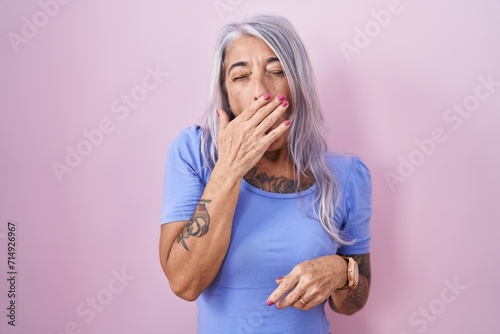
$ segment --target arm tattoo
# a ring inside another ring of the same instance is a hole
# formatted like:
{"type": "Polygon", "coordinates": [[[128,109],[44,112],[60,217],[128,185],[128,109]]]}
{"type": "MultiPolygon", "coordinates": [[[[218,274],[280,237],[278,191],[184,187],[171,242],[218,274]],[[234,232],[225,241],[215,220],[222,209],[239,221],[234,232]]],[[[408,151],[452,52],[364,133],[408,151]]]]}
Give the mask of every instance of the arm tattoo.
{"type": "Polygon", "coordinates": [[[371,279],[370,258],[370,253],[350,256],[358,263],[359,275],[359,281],[357,286],[345,300],[342,305],[340,312],[346,314],[352,314],[362,308],[365,304],[368,298],[369,291],[371,279]]]}
{"type": "Polygon", "coordinates": [[[358,264],[359,274],[365,276],[368,280],[369,283],[371,280],[370,256],[370,255],[371,254],[367,253],[365,254],[353,255],[352,257],[358,264]]]}
{"type": "MultiPolygon", "coordinates": [[[[244,179],[253,186],[259,189],[270,192],[277,193],[293,193],[297,191],[297,180],[290,179],[283,176],[279,177],[273,175],[269,176],[264,172],[257,173],[257,167],[253,167],[245,176],[244,179]]],[[[303,181],[298,190],[301,191],[306,189],[312,186],[313,182],[306,180],[308,181],[303,181]]]]}
{"type": "Polygon", "coordinates": [[[191,219],[187,222],[185,226],[177,238],[177,243],[181,243],[184,248],[188,251],[189,250],[184,240],[192,236],[197,237],[201,237],[207,233],[209,229],[210,220],[210,216],[208,212],[206,207],[206,203],[210,203],[212,201],[205,199],[201,199],[191,219]]]}

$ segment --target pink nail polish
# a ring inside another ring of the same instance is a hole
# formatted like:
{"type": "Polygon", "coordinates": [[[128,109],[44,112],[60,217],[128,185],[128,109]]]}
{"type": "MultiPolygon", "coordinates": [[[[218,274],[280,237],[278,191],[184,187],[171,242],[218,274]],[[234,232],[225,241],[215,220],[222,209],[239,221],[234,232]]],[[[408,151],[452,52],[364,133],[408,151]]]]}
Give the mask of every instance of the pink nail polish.
{"type": "MultiPolygon", "coordinates": [[[[289,119],[288,121],[287,119],[284,123],[286,124],[284,125],[289,125],[290,123],[289,119]]],[[[275,280],[280,280],[284,278],[283,275],[282,277],[279,277],[275,280]]]]}
{"type": "Polygon", "coordinates": [[[265,100],[269,100],[271,97],[272,96],[268,93],[267,93],[263,95],[263,99],[265,100]]]}
{"type": "Polygon", "coordinates": [[[287,97],[283,94],[279,94],[278,96],[278,100],[280,101],[284,101],[286,98],[287,97]]]}
{"type": "Polygon", "coordinates": [[[274,304],[269,298],[266,303],[268,306],[272,306],[274,304]]]}
{"type": "Polygon", "coordinates": [[[290,104],[287,103],[289,102],[285,100],[286,101],[284,101],[280,104],[284,107],[286,107],[290,104]]]}
{"type": "Polygon", "coordinates": [[[221,117],[220,116],[220,113],[218,109],[216,109],[217,116],[221,117]]]}
{"type": "MultiPolygon", "coordinates": [[[[290,120],[286,120],[285,122],[284,120],[284,124],[287,126],[288,126],[292,123],[291,122],[290,120]]],[[[282,277],[280,278],[278,278],[278,280],[284,278],[282,277]]]]}

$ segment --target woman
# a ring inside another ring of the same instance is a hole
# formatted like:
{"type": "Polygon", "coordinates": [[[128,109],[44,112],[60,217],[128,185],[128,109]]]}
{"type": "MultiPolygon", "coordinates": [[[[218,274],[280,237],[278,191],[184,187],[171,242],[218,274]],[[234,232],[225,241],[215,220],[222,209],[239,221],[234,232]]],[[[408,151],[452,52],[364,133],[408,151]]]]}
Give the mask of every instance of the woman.
{"type": "Polygon", "coordinates": [[[193,126],[182,131],[172,143],[167,157],[160,246],[161,265],[175,294],[188,301],[198,300],[198,333],[329,333],[329,324],[323,311],[326,300],[335,312],[351,314],[362,308],[367,299],[370,283],[369,244],[370,240],[371,192],[370,173],[359,158],[327,154],[321,128],[323,120],[306,51],[290,23],[282,17],[260,15],[223,28],[216,46],[210,97],[210,108],[205,126],[193,126]]]}

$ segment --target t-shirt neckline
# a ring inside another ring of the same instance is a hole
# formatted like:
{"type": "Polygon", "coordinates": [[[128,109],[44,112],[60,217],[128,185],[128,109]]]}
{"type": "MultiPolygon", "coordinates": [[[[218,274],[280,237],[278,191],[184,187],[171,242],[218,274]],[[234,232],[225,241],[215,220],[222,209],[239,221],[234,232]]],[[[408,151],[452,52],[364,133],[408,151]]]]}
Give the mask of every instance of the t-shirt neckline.
{"type": "Polygon", "coordinates": [[[251,184],[243,178],[242,181],[242,186],[246,189],[252,192],[262,196],[274,198],[293,198],[302,197],[314,192],[317,186],[316,182],[310,187],[306,189],[299,192],[289,193],[278,193],[270,192],[257,188],[251,184]]]}

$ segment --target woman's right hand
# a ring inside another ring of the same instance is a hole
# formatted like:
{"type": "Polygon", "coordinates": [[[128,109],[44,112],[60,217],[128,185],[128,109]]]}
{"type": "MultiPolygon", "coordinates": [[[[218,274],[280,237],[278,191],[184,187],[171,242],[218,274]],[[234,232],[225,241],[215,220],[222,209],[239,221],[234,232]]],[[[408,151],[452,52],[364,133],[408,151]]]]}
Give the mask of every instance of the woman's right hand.
{"type": "Polygon", "coordinates": [[[175,294],[184,299],[191,301],[196,299],[211,283],[218,273],[225,257],[230,243],[234,214],[240,191],[240,183],[243,177],[260,159],[271,144],[280,136],[285,133],[290,123],[285,121],[283,115],[288,106],[283,95],[272,98],[268,93],[255,101],[239,115],[230,122],[228,116],[223,110],[219,110],[218,160],[200,199],[200,203],[190,219],[162,225],[160,243],[160,257],[163,269],[175,294]],[[203,233],[198,233],[198,226],[201,222],[205,228],[203,233]]]}
{"type": "Polygon", "coordinates": [[[217,110],[219,117],[218,152],[218,160],[217,164],[223,166],[225,170],[238,177],[243,177],[261,158],[271,144],[288,129],[290,122],[289,120],[284,121],[273,129],[271,129],[276,122],[288,107],[288,102],[284,99],[284,95],[271,98],[270,94],[266,93],[255,101],[239,115],[231,121],[225,111],[221,109],[217,110]]]}

